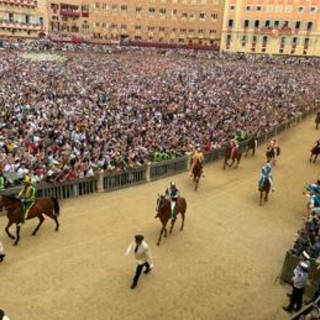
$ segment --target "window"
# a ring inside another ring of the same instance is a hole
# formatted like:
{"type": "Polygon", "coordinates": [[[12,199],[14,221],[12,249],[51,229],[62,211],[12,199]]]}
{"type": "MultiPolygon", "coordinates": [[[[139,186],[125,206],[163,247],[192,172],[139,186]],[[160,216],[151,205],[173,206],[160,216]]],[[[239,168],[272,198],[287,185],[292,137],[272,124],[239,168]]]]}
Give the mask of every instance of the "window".
{"type": "Polygon", "coordinates": [[[230,5],[230,11],[234,11],[235,9],[235,5],[230,5]]]}
{"type": "Polygon", "coordinates": [[[288,28],[289,26],[289,22],[288,21],[284,21],[283,28],[288,28]]]}
{"type": "Polygon", "coordinates": [[[216,30],[212,29],[208,32],[211,34],[217,33],[216,32],[216,30]]]}
{"type": "Polygon", "coordinates": [[[249,20],[244,20],[244,28],[248,28],[249,26],[249,20]]]}
{"type": "Polygon", "coordinates": [[[187,12],[183,12],[182,14],[182,18],[187,18],[188,17],[188,13],[187,12]]]}
{"type": "Polygon", "coordinates": [[[246,11],[251,11],[251,6],[246,6],[246,11]]]}
{"type": "Polygon", "coordinates": [[[302,6],[298,7],[298,12],[302,13],[303,11],[304,13],[304,8],[305,7],[302,6]]]}
{"type": "Polygon", "coordinates": [[[304,43],[305,46],[308,46],[310,43],[310,39],[309,38],[305,38],[304,43]]]}
{"type": "Polygon", "coordinates": [[[159,31],[164,32],[165,31],[165,27],[159,27],[159,31]]]}
{"type": "Polygon", "coordinates": [[[312,13],[316,13],[317,11],[317,7],[314,6],[310,8],[310,12],[312,13]]]}
{"type": "Polygon", "coordinates": [[[277,28],[279,27],[279,22],[277,19],[274,23],[274,27],[277,28]]]}
{"type": "Polygon", "coordinates": [[[121,5],[121,11],[127,11],[127,5],[121,5]]]}
{"type": "Polygon", "coordinates": [[[265,23],[265,27],[270,27],[270,20],[266,20],[265,23]]]}
{"type": "Polygon", "coordinates": [[[110,25],[111,29],[117,29],[118,25],[113,23],[110,25]]]}
{"type": "Polygon", "coordinates": [[[200,19],[205,19],[206,18],[206,14],[204,13],[200,13],[199,16],[200,19]]]}
{"type": "Polygon", "coordinates": [[[228,22],[228,27],[231,28],[233,27],[233,19],[229,19],[228,22]]]}
{"type": "Polygon", "coordinates": [[[138,13],[142,12],[142,7],[136,7],[136,12],[140,12],[138,13]]]}
{"type": "Polygon", "coordinates": [[[246,36],[242,36],[242,42],[246,42],[246,36]]]}
{"type": "Polygon", "coordinates": [[[172,14],[175,15],[177,15],[177,10],[175,8],[173,11],[172,9],[172,14]]]}
{"type": "Polygon", "coordinates": [[[148,29],[148,31],[154,31],[155,29],[155,27],[149,26],[148,29]]]}
{"type": "Polygon", "coordinates": [[[135,30],[141,30],[142,29],[141,25],[136,25],[135,28],[135,30]]]}
{"type": "Polygon", "coordinates": [[[259,28],[260,21],[259,20],[255,20],[254,25],[255,28],[259,28]]]}
{"type": "Polygon", "coordinates": [[[298,43],[298,38],[296,37],[295,36],[292,40],[292,44],[295,45],[299,44],[298,43]]]}
{"type": "Polygon", "coordinates": [[[286,37],[281,37],[280,43],[282,44],[280,45],[285,45],[286,39],[286,37]]]}
{"type": "Polygon", "coordinates": [[[155,13],[155,8],[154,7],[150,7],[148,11],[150,12],[148,13],[155,13]]]}
{"type": "Polygon", "coordinates": [[[118,5],[116,4],[112,4],[111,6],[111,10],[114,11],[116,11],[118,9],[118,5]]]}
{"type": "Polygon", "coordinates": [[[180,29],[181,34],[182,33],[185,33],[186,31],[186,29],[182,28],[184,29],[180,29]]]}
{"type": "Polygon", "coordinates": [[[295,23],[295,29],[300,29],[301,23],[302,22],[298,21],[295,23]]]}
{"type": "Polygon", "coordinates": [[[27,15],[25,17],[25,23],[28,24],[30,23],[30,17],[31,16],[27,15]]]}
{"type": "Polygon", "coordinates": [[[44,18],[43,17],[39,17],[39,24],[42,25],[44,24],[44,18]]]}
{"type": "Polygon", "coordinates": [[[230,43],[232,39],[232,36],[228,34],[227,37],[227,43],[230,43]]]}
{"type": "Polygon", "coordinates": [[[166,9],[162,8],[159,10],[160,14],[165,15],[166,13],[166,9]]]}
{"type": "Polygon", "coordinates": [[[122,24],[121,27],[121,29],[125,30],[126,28],[127,30],[127,25],[122,24]]]}
{"type": "Polygon", "coordinates": [[[190,33],[194,33],[194,29],[189,29],[188,32],[190,33]]]}
{"type": "Polygon", "coordinates": [[[198,32],[200,34],[204,34],[204,30],[203,29],[199,29],[198,32]]]}
{"type": "Polygon", "coordinates": [[[307,31],[311,31],[313,26],[313,22],[308,22],[307,25],[307,31]]]}
{"type": "Polygon", "coordinates": [[[263,36],[263,44],[267,44],[268,38],[268,36],[263,36]]]}
{"type": "Polygon", "coordinates": [[[211,14],[211,18],[214,20],[218,19],[218,14],[211,14]]]}
{"type": "Polygon", "coordinates": [[[8,13],[8,18],[9,22],[13,22],[14,21],[14,17],[13,13],[8,13]]]}
{"type": "Polygon", "coordinates": [[[252,42],[255,44],[257,40],[257,36],[253,36],[252,38],[252,42]]]}
{"type": "Polygon", "coordinates": [[[258,11],[262,11],[262,7],[261,6],[257,6],[256,9],[258,11]]]}

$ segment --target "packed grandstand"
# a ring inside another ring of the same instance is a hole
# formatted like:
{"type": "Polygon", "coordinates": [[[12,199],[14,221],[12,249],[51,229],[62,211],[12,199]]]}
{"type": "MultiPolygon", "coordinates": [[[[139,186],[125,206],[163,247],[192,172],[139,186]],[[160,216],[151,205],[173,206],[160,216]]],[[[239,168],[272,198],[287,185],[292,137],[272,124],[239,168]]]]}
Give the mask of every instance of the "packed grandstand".
{"type": "Polygon", "coordinates": [[[1,109],[0,138],[0,156],[2,175],[10,177],[7,187],[20,182],[26,174],[30,175],[33,182],[48,180],[56,182],[95,175],[102,170],[106,173],[125,170],[145,165],[149,161],[168,160],[193,150],[195,144],[200,144],[204,150],[219,148],[240,132],[246,136],[259,135],[269,131],[276,126],[310,109],[320,94],[319,80],[320,76],[320,59],[260,56],[175,50],[129,48],[68,44],[57,44],[46,40],[29,42],[13,40],[4,42],[4,50],[0,52],[0,105],[1,109]],[[51,61],[26,59],[19,53],[26,51],[64,54],[65,59],[51,61]],[[107,54],[92,54],[98,52],[107,54]]]}

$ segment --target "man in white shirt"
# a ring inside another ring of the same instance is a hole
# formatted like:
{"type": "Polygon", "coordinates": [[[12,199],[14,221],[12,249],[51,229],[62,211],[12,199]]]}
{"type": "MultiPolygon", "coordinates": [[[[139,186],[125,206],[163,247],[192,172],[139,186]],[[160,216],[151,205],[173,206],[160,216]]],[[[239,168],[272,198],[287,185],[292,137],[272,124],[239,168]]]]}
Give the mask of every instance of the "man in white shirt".
{"type": "Polygon", "coordinates": [[[150,272],[152,270],[153,266],[152,258],[150,249],[146,242],[142,240],[144,240],[144,236],[142,235],[136,235],[134,240],[129,246],[126,253],[128,255],[132,250],[133,248],[137,264],[135,276],[134,275],[132,286],[131,284],[131,289],[134,289],[137,285],[140,276],[144,266],[145,268],[144,274],[145,273],[146,274],[150,272]]]}

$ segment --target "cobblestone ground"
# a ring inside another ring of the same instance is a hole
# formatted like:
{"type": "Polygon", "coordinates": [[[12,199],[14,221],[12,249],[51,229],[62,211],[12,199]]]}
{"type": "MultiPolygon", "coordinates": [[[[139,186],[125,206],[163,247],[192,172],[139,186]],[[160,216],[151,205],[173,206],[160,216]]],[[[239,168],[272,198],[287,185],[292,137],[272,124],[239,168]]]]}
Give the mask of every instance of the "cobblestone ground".
{"type": "MultiPolygon", "coordinates": [[[[319,165],[308,164],[308,151],[318,135],[311,118],[284,133],[280,138],[282,156],[274,172],[276,191],[270,198],[270,202],[262,207],[258,207],[257,177],[264,160],[264,145],[260,146],[256,157],[244,158],[238,169],[222,170],[222,160],[206,167],[206,178],[200,182],[198,193],[193,192],[193,185],[186,172],[174,177],[188,202],[188,207],[185,230],[180,232],[177,225],[172,235],[164,239],[160,247],[155,246],[161,224],[154,219],[156,195],[165,189],[169,179],[111,193],[94,195],[62,202],[61,232],[53,233],[54,223],[47,219],[36,238],[30,235],[37,221],[30,221],[23,227],[21,243],[15,248],[2,230],[0,236],[7,250],[7,259],[0,267],[0,305],[13,320],[42,320],[135,319],[144,320],[157,319],[210,320],[214,319],[229,320],[264,320],[289,319],[280,307],[287,303],[286,288],[275,282],[280,272],[285,252],[291,245],[295,232],[302,224],[306,201],[302,194],[303,184],[318,177],[319,165]],[[151,274],[143,275],[135,291],[129,289],[134,269],[134,260],[132,256],[127,257],[124,253],[134,234],[141,232],[144,234],[153,252],[155,268],[151,274]]],[[[3,231],[7,219],[3,216],[0,220],[0,226],[3,231]]]]}

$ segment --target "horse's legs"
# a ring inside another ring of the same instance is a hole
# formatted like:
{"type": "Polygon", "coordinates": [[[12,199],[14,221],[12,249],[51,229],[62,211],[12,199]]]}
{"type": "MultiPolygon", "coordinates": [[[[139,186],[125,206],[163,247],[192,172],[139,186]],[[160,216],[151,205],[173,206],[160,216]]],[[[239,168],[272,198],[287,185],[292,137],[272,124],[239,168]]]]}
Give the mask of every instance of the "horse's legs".
{"type": "Polygon", "coordinates": [[[16,223],[16,239],[13,245],[15,246],[19,244],[18,243],[20,239],[20,230],[21,228],[19,223],[16,223]]]}
{"type": "Polygon", "coordinates": [[[224,161],[223,168],[225,171],[226,165],[228,165],[228,162],[226,158],[224,161]]]}
{"type": "Polygon", "coordinates": [[[56,233],[59,229],[60,223],[59,225],[58,218],[56,216],[53,218],[56,224],[55,232],[56,230],[56,233]]]}
{"type": "Polygon", "coordinates": [[[195,184],[195,191],[197,191],[200,178],[201,177],[196,177],[195,184]]]}
{"type": "Polygon", "coordinates": [[[247,145],[246,147],[246,151],[245,156],[246,158],[250,149],[247,145]]]}
{"type": "Polygon", "coordinates": [[[41,213],[38,217],[39,219],[39,223],[32,233],[32,234],[34,237],[40,228],[45,219],[41,213]]]}
{"type": "Polygon", "coordinates": [[[317,153],[314,158],[313,164],[314,163],[315,163],[318,156],[318,153],[317,153]]]}
{"type": "Polygon", "coordinates": [[[165,226],[163,225],[161,229],[157,244],[159,247],[160,244],[163,232],[164,232],[165,226]]]}
{"type": "Polygon", "coordinates": [[[5,229],[6,232],[10,239],[11,238],[13,241],[15,238],[9,231],[9,229],[13,223],[9,220],[5,229]]]}
{"type": "Polygon", "coordinates": [[[254,158],[256,149],[254,146],[252,149],[252,155],[254,158]]]}
{"type": "Polygon", "coordinates": [[[175,222],[177,219],[175,218],[173,219],[172,217],[171,222],[171,226],[169,232],[171,235],[175,222]]]}
{"type": "Polygon", "coordinates": [[[264,201],[267,202],[268,202],[268,193],[270,193],[266,191],[265,194],[264,201]]]}
{"type": "Polygon", "coordinates": [[[264,191],[260,190],[260,200],[259,205],[262,206],[262,204],[263,192],[264,191]]]}
{"type": "Polygon", "coordinates": [[[181,224],[180,231],[183,231],[185,218],[185,213],[181,213],[182,220],[181,224]]]}
{"type": "Polygon", "coordinates": [[[233,158],[231,164],[229,164],[229,167],[232,167],[235,162],[235,158],[234,160],[233,158]]]}

